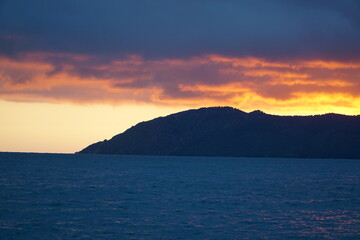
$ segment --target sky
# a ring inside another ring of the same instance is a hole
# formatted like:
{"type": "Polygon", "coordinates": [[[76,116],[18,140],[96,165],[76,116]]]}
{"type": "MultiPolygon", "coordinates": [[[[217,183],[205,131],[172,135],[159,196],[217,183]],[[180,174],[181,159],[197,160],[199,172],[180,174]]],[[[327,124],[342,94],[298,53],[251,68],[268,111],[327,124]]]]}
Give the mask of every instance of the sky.
{"type": "Polygon", "coordinates": [[[215,106],[231,106],[248,112],[258,109],[270,114],[289,115],[308,115],[332,112],[350,115],[360,115],[360,1],[354,0],[156,0],[64,0],[60,1],[38,0],[0,0],[0,151],[51,152],[76,152],[94,142],[110,138],[141,121],[192,108],[215,106]]]}

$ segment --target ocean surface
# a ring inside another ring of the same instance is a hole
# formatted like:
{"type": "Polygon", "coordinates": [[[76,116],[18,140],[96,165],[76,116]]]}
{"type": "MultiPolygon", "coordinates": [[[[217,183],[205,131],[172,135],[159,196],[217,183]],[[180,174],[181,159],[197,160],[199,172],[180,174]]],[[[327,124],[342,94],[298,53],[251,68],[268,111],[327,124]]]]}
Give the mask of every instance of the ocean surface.
{"type": "Polygon", "coordinates": [[[92,155],[0,153],[0,239],[48,240],[61,239],[209,239],[360,239],[360,160],[224,158],[92,155]]]}

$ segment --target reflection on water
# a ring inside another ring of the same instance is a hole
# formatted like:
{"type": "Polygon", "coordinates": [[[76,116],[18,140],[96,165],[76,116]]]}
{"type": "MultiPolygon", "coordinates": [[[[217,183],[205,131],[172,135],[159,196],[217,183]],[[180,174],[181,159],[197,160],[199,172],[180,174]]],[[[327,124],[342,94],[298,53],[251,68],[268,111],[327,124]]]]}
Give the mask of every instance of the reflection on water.
{"type": "Polygon", "coordinates": [[[356,239],[360,238],[360,160],[332,160],[215,158],[79,155],[37,154],[16,154],[0,153],[0,239],[356,239]]]}

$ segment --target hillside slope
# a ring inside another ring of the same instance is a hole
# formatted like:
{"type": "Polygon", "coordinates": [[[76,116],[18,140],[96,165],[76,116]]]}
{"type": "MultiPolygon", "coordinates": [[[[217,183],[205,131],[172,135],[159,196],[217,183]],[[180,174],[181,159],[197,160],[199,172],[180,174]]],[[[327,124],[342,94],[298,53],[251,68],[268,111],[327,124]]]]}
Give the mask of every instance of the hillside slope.
{"type": "Polygon", "coordinates": [[[150,155],[204,156],[230,156],[253,157],[289,157],[312,158],[360,158],[360,116],[348,116],[336,114],[330,114],[310,116],[283,116],[269,115],[259,111],[248,113],[229,107],[212,107],[181,112],[164,117],[157,118],[150,121],[140,123],[122,133],[115,136],[111,139],[93,144],[80,151],[79,153],[96,154],[150,155]]]}

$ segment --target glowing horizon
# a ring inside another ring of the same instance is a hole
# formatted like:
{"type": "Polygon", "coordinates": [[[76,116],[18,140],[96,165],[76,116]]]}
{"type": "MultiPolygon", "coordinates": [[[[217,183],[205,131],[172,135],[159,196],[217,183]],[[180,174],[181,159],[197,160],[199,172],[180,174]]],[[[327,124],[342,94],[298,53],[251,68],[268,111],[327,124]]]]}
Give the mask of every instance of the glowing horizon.
{"type": "Polygon", "coordinates": [[[91,57],[60,54],[43,54],[37,53],[27,55],[18,61],[4,57],[0,57],[0,66],[2,66],[0,95],[2,116],[1,130],[2,134],[1,151],[74,152],[89,144],[112,136],[139,122],[185,109],[213,106],[231,106],[247,112],[260,110],[270,114],[285,115],[312,115],[330,112],[358,116],[360,107],[359,85],[357,81],[360,71],[360,63],[316,60],[284,62],[278,61],[268,61],[254,57],[234,58],[217,55],[208,55],[183,59],[147,60],[139,56],[132,56],[100,65],[89,65],[88,61],[91,57]],[[68,63],[60,69],[55,63],[47,60],[48,56],[68,59],[68,63]],[[114,120],[119,118],[119,113],[128,115],[129,119],[118,120],[117,127],[114,120]],[[58,116],[47,122],[39,120],[35,116],[45,119],[54,114],[58,116]],[[65,123],[56,119],[68,118],[69,114],[75,117],[65,123]],[[73,133],[71,138],[63,136],[64,132],[73,133]],[[108,119],[114,119],[109,123],[104,123],[104,115],[108,119]],[[87,119],[77,112],[87,112],[87,119]],[[34,118],[22,116],[26,113],[34,118]],[[54,112],[50,108],[61,109],[54,112]],[[78,124],[80,118],[84,124],[78,124]]]}

